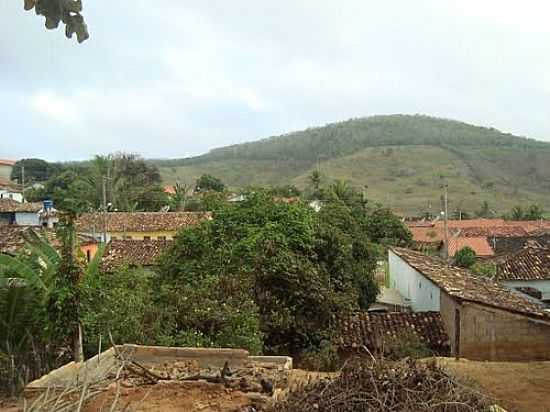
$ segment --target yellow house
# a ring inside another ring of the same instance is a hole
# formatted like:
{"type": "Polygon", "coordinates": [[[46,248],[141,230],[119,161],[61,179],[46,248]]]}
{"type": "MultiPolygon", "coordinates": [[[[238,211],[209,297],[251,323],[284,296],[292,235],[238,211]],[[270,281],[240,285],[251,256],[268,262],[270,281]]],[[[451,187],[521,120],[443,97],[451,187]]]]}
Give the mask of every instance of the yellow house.
{"type": "Polygon", "coordinates": [[[88,213],[81,215],[76,224],[77,232],[91,236],[99,240],[109,242],[112,240],[172,240],[175,236],[178,230],[185,227],[197,224],[204,220],[212,219],[211,213],[207,212],[110,212],[106,213],[88,213]]]}

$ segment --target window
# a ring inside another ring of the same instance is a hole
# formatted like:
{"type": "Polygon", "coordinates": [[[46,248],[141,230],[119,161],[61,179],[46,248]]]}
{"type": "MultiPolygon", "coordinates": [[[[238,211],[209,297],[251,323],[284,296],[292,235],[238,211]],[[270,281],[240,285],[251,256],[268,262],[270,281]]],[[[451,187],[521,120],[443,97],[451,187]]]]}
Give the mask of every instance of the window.
{"type": "Polygon", "coordinates": [[[88,264],[91,260],[91,252],[90,250],[86,250],[86,257],[88,264]]]}
{"type": "Polygon", "coordinates": [[[419,284],[419,289],[421,289],[422,285],[420,281],[419,284]]]}
{"type": "Polygon", "coordinates": [[[166,241],[166,236],[158,236],[158,240],[166,241]]]}
{"type": "Polygon", "coordinates": [[[132,236],[126,235],[124,237],[125,240],[132,240],[132,236]]]}
{"type": "Polygon", "coordinates": [[[143,239],[145,241],[150,241],[151,240],[151,236],[144,236],[143,239]]]}

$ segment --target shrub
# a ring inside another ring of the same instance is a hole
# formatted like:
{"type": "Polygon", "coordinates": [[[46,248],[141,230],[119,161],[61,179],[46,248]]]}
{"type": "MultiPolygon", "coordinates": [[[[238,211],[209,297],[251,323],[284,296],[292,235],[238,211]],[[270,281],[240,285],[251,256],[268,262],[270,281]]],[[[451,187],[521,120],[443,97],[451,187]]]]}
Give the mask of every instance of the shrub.
{"type": "Polygon", "coordinates": [[[466,268],[470,268],[475,264],[476,260],[476,254],[472,248],[466,246],[461,249],[455,254],[455,264],[460,267],[466,268]]]}

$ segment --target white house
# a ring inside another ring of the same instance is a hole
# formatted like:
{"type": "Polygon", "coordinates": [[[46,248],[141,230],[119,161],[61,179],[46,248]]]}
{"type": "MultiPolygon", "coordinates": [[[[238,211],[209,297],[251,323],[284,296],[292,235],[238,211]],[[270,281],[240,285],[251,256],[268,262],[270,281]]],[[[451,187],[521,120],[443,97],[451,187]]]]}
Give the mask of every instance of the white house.
{"type": "Polygon", "coordinates": [[[440,288],[419,271],[409,264],[391,248],[388,253],[389,255],[389,277],[390,287],[397,290],[410,304],[413,311],[440,311],[440,288]]]}
{"type": "Polygon", "coordinates": [[[537,297],[544,302],[550,303],[550,249],[533,244],[528,244],[524,249],[509,257],[503,262],[497,265],[496,280],[502,283],[506,286],[523,292],[528,291],[531,296],[538,295],[537,297]]]}
{"type": "Polygon", "coordinates": [[[35,203],[20,203],[12,199],[2,198],[0,201],[0,224],[23,226],[42,226],[50,228],[53,228],[58,221],[57,212],[53,207],[52,203],[45,200],[44,204],[39,202],[35,203]]]}
{"type": "Polygon", "coordinates": [[[0,199],[9,199],[14,200],[20,203],[24,202],[23,201],[23,194],[21,190],[10,187],[8,185],[4,185],[0,183],[0,199]]]}

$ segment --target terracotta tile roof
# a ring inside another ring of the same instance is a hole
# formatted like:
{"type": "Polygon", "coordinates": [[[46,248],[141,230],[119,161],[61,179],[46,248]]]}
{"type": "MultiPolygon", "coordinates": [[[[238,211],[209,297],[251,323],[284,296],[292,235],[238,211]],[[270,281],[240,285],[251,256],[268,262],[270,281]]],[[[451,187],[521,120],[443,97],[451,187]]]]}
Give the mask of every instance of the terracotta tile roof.
{"type": "Polygon", "coordinates": [[[522,250],[506,259],[504,262],[497,265],[497,280],[550,280],[550,249],[546,248],[527,246],[522,250]]]}
{"type": "Polygon", "coordinates": [[[433,351],[444,356],[449,353],[449,339],[445,331],[439,312],[406,312],[384,313],[355,312],[337,316],[335,327],[337,332],[334,339],[337,346],[342,349],[356,349],[365,346],[371,351],[378,352],[383,349],[385,338],[397,338],[412,334],[418,336],[433,351]]]}
{"type": "Polygon", "coordinates": [[[112,241],[109,245],[102,260],[101,269],[106,272],[111,272],[122,265],[139,266],[153,266],[157,258],[169,247],[174,243],[172,241],[154,240],[124,240],[122,241],[112,241]]]}
{"type": "MultiPolygon", "coordinates": [[[[184,227],[197,224],[206,219],[211,219],[211,213],[207,212],[114,212],[106,214],[105,218],[106,222],[106,229],[108,233],[137,232],[169,232],[176,231],[184,227]]],[[[77,222],[77,230],[81,232],[92,233],[101,233],[104,228],[104,213],[87,213],[80,216],[77,222]]]]}
{"type": "MultiPolygon", "coordinates": [[[[15,254],[25,246],[27,240],[33,233],[41,236],[45,236],[54,247],[58,248],[60,244],[57,238],[55,231],[46,229],[39,226],[0,225],[0,253],[11,254],[15,254]]],[[[94,239],[84,235],[78,235],[78,241],[81,246],[96,243],[98,242],[94,239]]]]}
{"type": "Polygon", "coordinates": [[[449,239],[449,243],[448,248],[449,252],[449,256],[453,256],[460,250],[465,247],[469,247],[475,252],[477,257],[487,257],[494,256],[494,252],[489,243],[486,237],[458,237],[450,236],[449,239]]]}
{"type": "Polygon", "coordinates": [[[38,202],[36,203],[21,203],[11,199],[2,198],[0,201],[0,213],[37,213],[43,208],[42,203],[38,202]]]}
{"type": "Polygon", "coordinates": [[[444,233],[443,229],[438,228],[434,227],[410,227],[409,225],[409,229],[412,235],[415,242],[424,243],[438,243],[444,240],[444,233]]]}
{"type": "MultiPolygon", "coordinates": [[[[480,227],[490,227],[505,226],[505,222],[504,219],[470,219],[468,220],[448,220],[448,228],[457,228],[480,227]]],[[[444,220],[438,220],[435,224],[436,227],[444,228],[444,220]]]]}
{"type": "Polygon", "coordinates": [[[522,226],[515,226],[505,225],[507,226],[483,227],[470,227],[458,229],[455,229],[453,233],[462,237],[521,237],[529,235],[528,231],[522,226]]]}
{"type": "Polygon", "coordinates": [[[533,317],[544,318],[550,320],[550,313],[545,312],[541,306],[530,301],[495,281],[485,278],[478,277],[466,269],[448,266],[445,261],[439,258],[422,254],[422,253],[402,248],[393,247],[390,250],[439,287],[450,296],[460,301],[469,301],[492,307],[533,317]]]}
{"type": "Polygon", "coordinates": [[[10,166],[14,166],[16,162],[17,161],[12,160],[2,159],[0,159],[0,165],[10,166]]]}

